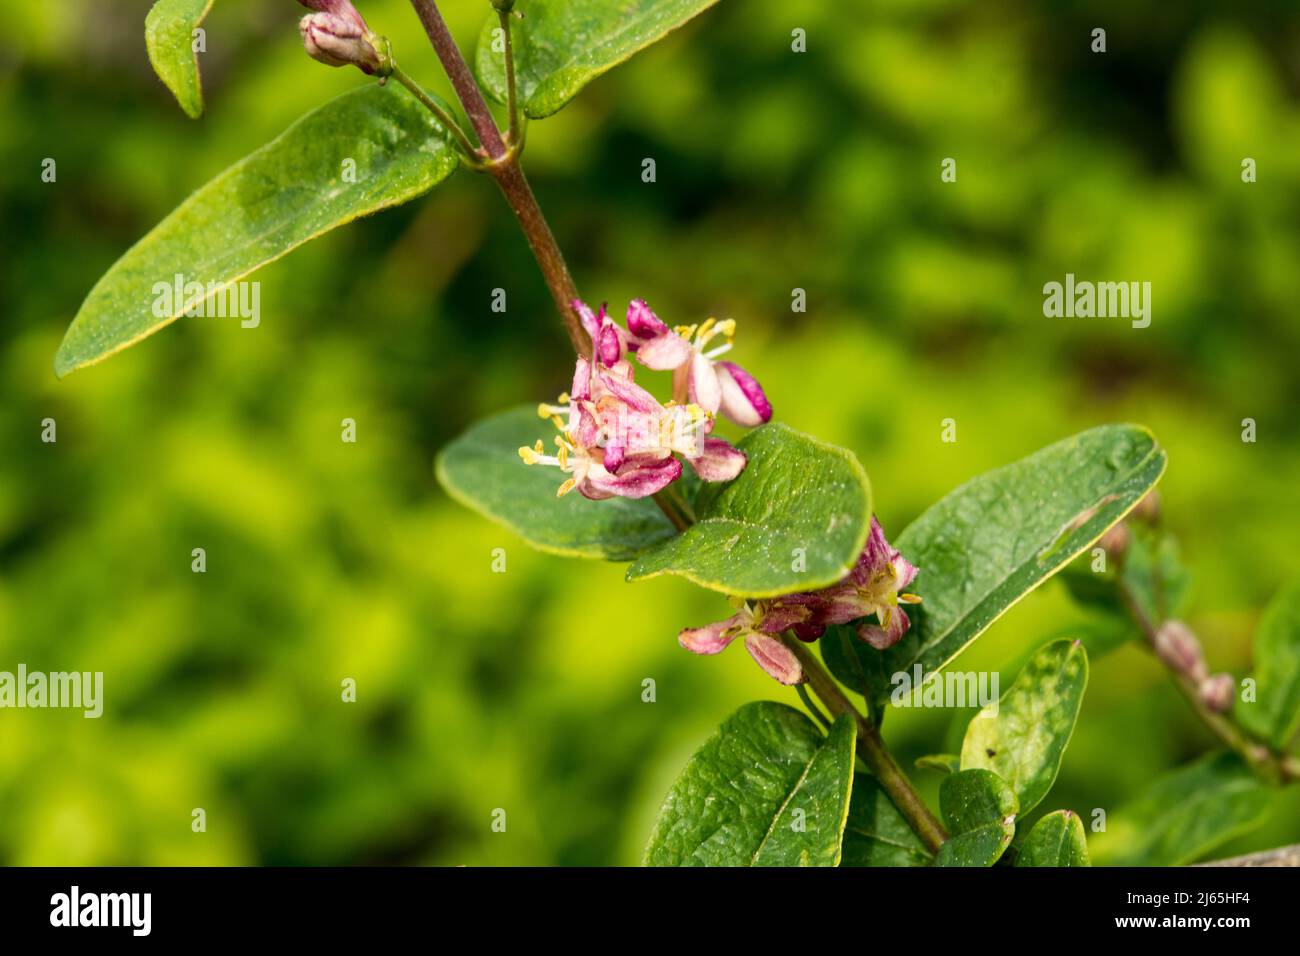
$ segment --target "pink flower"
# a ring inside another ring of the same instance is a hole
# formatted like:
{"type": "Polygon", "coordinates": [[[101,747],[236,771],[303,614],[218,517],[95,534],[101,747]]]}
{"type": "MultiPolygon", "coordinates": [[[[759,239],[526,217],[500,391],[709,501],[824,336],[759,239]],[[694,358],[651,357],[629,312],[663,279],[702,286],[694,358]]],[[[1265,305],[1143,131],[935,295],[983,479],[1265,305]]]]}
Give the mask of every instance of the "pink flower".
{"type": "Polygon", "coordinates": [[[679,634],[679,643],[686,649],[700,655],[711,655],[719,653],[738,637],[744,637],[746,650],[765,672],[783,685],[801,684],[805,679],[801,666],[792,651],[773,635],[791,627],[794,619],[789,612],[762,600],[752,604],[742,603],[738,612],[725,620],[698,628],[683,629],[679,634]]]}
{"type": "Polygon", "coordinates": [[[674,399],[681,404],[697,404],[711,415],[720,413],[738,425],[753,427],[771,420],[772,407],[757,380],[737,364],[717,359],[732,348],[735,326],[734,320],[719,321],[710,319],[700,325],[672,329],[662,322],[642,298],[629,302],[625,330],[609,317],[605,304],[596,312],[580,300],[575,300],[572,305],[592,339],[595,353],[602,364],[610,367],[632,353],[643,366],[657,370],[671,370],[674,374],[674,399]],[[723,344],[706,349],[719,335],[725,340],[723,344]]]}
{"type": "Polygon", "coordinates": [[[675,399],[696,403],[712,414],[720,413],[738,425],[752,427],[769,421],[772,416],[772,407],[757,380],[737,364],[716,359],[732,348],[736,322],[730,318],[721,322],[711,318],[699,325],[671,329],[656,316],[643,299],[630,302],[627,313],[627,331],[638,362],[652,369],[673,371],[675,399]],[[711,349],[706,347],[719,336],[725,339],[724,343],[711,349]]]}
{"type": "Polygon", "coordinates": [[[556,455],[545,455],[542,443],[518,450],[525,463],[552,465],[571,475],[559,488],[560,496],[575,488],[587,497],[597,499],[615,496],[638,498],[654,494],[681,475],[681,463],[673,456],[681,454],[704,481],[727,481],[737,476],[747,464],[746,455],[723,440],[707,436],[712,419],[698,405],[661,405],[654,396],[634,382],[632,364],[620,358],[608,366],[579,357],[570,392],[560,396],[560,405],[541,404],[538,415],[553,421],[559,432],[556,455]]]}
{"type": "Polygon", "coordinates": [[[898,642],[910,627],[910,620],[900,604],[919,604],[922,598],[904,591],[919,571],[889,544],[877,519],[873,516],[867,542],[853,570],[839,583],[825,589],[780,597],[775,601],[793,615],[799,608],[806,612],[805,619],[792,625],[796,635],[806,641],[817,640],[824,632],[826,627],[858,621],[857,634],[862,639],[881,651],[898,642]],[[875,622],[865,620],[874,614],[875,622]]]}

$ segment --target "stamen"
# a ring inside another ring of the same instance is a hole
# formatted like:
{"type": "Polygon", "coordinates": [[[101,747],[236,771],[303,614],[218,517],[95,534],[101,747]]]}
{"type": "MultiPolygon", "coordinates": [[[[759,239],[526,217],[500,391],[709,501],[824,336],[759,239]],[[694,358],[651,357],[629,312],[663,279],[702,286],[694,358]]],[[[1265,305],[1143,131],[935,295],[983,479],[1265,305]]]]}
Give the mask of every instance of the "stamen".
{"type": "Polygon", "coordinates": [[[914,594],[906,593],[900,593],[896,596],[899,602],[907,604],[918,604],[922,603],[922,597],[914,594]]]}
{"type": "Polygon", "coordinates": [[[712,331],[717,324],[716,318],[710,317],[699,328],[695,335],[697,347],[703,347],[716,333],[712,331]]]}
{"type": "Polygon", "coordinates": [[[729,351],[733,348],[733,342],[729,341],[723,345],[704,353],[703,354],[705,359],[712,360],[729,351]]]}
{"type": "Polygon", "coordinates": [[[571,491],[576,485],[576,480],[571,478],[560,484],[556,497],[562,497],[571,491]]]}

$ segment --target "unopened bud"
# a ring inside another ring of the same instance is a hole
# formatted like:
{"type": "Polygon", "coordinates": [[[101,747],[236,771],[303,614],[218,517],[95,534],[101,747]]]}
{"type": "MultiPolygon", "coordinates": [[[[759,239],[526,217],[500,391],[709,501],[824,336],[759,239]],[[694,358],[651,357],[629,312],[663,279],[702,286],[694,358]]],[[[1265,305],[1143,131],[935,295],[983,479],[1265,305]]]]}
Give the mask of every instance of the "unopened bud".
{"type": "Polygon", "coordinates": [[[1169,668],[1188,677],[1199,685],[1208,676],[1199,642],[1195,636],[1183,622],[1176,620],[1168,620],[1161,625],[1154,638],[1154,648],[1157,655],[1169,668]]]}
{"type": "MultiPolygon", "coordinates": [[[[315,60],[336,67],[354,65],[369,75],[387,76],[391,71],[391,61],[387,52],[387,43],[369,32],[358,14],[352,9],[355,18],[346,14],[322,12],[307,15],[299,22],[306,52],[315,60]]],[[[323,4],[326,0],[312,0],[323,4]]]]}
{"type": "Polygon", "coordinates": [[[303,6],[314,11],[326,13],[351,19],[364,30],[365,22],[350,0],[298,0],[303,6]]]}
{"type": "Polygon", "coordinates": [[[1142,497],[1132,510],[1130,514],[1133,519],[1153,525],[1159,518],[1160,506],[1160,499],[1157,491],[1153,490],[1142,497]]]}
{"type": "Polygon", "coordinates": [[[1202,702],[1208,709],[1217,713],[1224,713],[1231,709],[1235,688],[1234,678],[1228,673],[1220,673],[1207,678],[1199,683],[1198,693],[1202,702]]]}
{"type": "Polygon", "coordinates": [[[1103,535],[1098,543],[1110,556],[1117,558],[1123,557],[1128,548],[1131,537],[1130,530],[1121,522],[1114,526],[1103,535]]]}

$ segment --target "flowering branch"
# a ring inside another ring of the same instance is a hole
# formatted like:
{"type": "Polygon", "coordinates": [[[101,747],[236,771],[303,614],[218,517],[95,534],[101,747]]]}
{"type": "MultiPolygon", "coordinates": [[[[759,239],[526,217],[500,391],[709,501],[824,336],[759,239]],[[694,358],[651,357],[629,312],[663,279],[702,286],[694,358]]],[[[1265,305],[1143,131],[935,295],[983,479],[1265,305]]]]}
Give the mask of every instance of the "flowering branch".
{"type": "Polygon", "coordinates": [[[1195,637],[1178,621],[1153,622],[1143,609],[1131,587],[1120,578],[1117,585],[1121,602],[1146,639],[1146,645],[1165,667],[1180,692],[1206,727],[1227,746],[1239,754],[1256,772],[1269,779],[1279,782],[1300,779],[1300,760],[1289,755],[1277,753],[1248,735],[1226,715],[1217,694],[1206,694],[1207,684],[1216,679],[1201,676],[1204,666],[1195,637]]]}

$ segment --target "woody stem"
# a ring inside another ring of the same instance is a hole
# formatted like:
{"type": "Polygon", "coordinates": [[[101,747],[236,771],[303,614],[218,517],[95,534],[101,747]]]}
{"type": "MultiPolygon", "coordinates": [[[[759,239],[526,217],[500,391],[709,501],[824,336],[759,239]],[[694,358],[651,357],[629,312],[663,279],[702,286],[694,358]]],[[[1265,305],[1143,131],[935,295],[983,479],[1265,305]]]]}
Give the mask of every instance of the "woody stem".
{"type": "Polygon", "coordinates": [[[573,346],[579,354],[589,354],[592,343],[571,303],[578,298],[577,290],[562,253],[519,162],[519,152],[507,146],[481,93],[434,0],[411,0],[444,69],[488,158],[486,166],[509,203],[540,267],[556,308],[562,318],[573,346]]]}
{"type": "Polygon", "coordinates": [[[813,691],[834,717],[850,713],[857,726],[857,753],[912,828],[931,852],[936,852],[947,839],[947,833],[912,786],[910,781],[889,752],[876,726],[853,705],[803,641],[786,632],[780,639],[796,656],[813,691]]]}

